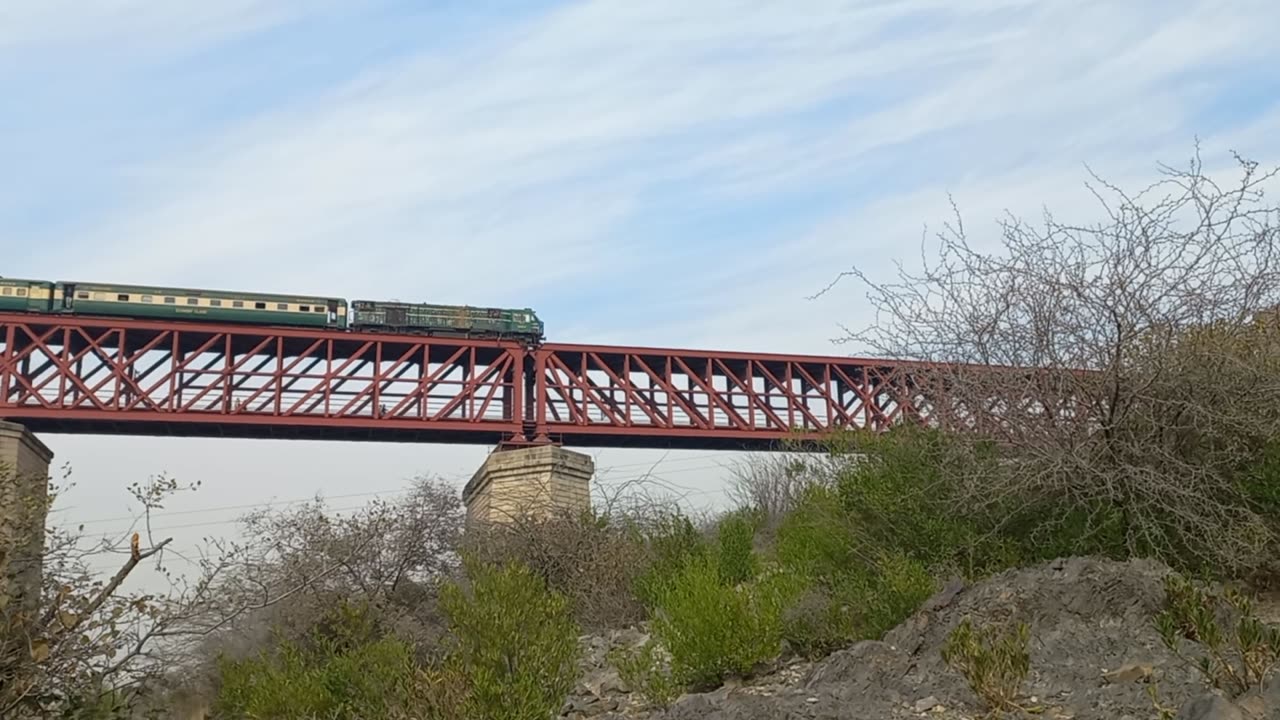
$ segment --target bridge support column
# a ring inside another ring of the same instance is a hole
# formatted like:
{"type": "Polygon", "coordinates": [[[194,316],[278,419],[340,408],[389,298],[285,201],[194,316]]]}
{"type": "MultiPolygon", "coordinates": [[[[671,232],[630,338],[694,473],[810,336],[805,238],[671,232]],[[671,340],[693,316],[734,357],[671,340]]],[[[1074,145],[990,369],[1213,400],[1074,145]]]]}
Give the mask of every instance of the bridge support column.
{"type": "Polygon", "coordinates": [[[546,518],[558,513],[583,511],[590,508],[590,481],[594,474],[594,462],[591,456],[556,446],[549,445],[493,452],[463,489],[462,498],[466,508],[467,526],[505,523],[521,517],[546,518]]]}
{"type": "Polygon", "coordinates": [[[49,465],[53,457],[52,451],[22,425],[0,421],[0,623],[20,613],[31,620],[39,611],[43,566],[42,557],[48,506],[49,465]]]}

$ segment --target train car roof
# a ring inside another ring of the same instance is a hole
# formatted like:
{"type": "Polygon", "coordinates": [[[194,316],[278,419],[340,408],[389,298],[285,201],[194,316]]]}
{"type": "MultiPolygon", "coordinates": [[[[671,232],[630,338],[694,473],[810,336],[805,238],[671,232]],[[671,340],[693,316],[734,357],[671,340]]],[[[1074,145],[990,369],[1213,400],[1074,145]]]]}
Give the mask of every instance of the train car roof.
{"type": "Polygon", "coordinates": [[[39,283],[53,285],[53,281],[41,279],[21,278],[0,276],[0,283],[8,284],[11,283],[39,283]]]}
{"type": "Polygon", "coordinates": [[[241,291],[204,288],[187,288],[168,286],[155,286],[83,281],[59,281],[60,284],[74,285],[79,287],[116,290],[132,292],[143,292],[159,295],[193,295],[197,296],[214,295],[239,299],[258,299],[314,303],[317,301],[346,303],[344,298],[325,296],[299,295],[241,291]]]}

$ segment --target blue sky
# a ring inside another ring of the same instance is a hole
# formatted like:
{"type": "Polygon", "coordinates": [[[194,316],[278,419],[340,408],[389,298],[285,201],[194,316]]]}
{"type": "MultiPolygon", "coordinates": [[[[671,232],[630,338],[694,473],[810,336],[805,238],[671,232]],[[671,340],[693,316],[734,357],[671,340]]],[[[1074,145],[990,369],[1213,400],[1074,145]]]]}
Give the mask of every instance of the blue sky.
{"type": "MultiPolygon", "coordinates": [[[[536,307],[553,340],[831,354],[839,324],[867,321],[858,287],[850,285],[818,302],[804,300],[853,261],[886,279],[895,259],[913,260],[922,228],[948,220],[948,192],[955,196],[970,229],[990,239],[1001,211],[1037,214],[1042,205],[1085,220],[1095,208],[1083,186],[1086,165],[1123,184],[1146,182],[1160,163],[1185,163],[1197,136],[1210,166],[1229,166],[1229,148],[1269,163],[1280,162],[1280,51],[1273,42],[1280,6],[1263,0],[1134,0],[1130,2],[880,0],[761,3],[743,0],[483,3],[313,0],[230,0],[208,4],[93,0],[15,1],[0,9],[0,233],[5,239],[5,274],[536,307]]],[[[206,482],[187,509],[396,485],[415,471],[440,471],[464,480],[486,449],[61,437],[50,439],[60,459],[74,463],[81,486],[68,501],[112,516],[128,512],[117,487],[160,470],[206,482]]],[[[717,498],[720,457],[692,453],[683,478],[704,500],[717,498]]],[[[601,466],[647,467],[654,454],[602,451],[601,466]]]]}

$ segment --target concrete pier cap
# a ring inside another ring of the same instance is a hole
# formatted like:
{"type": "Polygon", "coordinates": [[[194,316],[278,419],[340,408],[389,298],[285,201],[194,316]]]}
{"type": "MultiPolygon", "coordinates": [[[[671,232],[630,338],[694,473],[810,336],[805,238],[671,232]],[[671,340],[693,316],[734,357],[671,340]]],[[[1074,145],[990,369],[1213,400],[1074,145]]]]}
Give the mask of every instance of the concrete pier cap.
{"type": "Polygon", "coordinates": [[[590,510],[590,482],[595,472],[594,459],[589,455],[552,445],[494,450],[462,490],[462,499],[466,508],[466,522],[468,526],[506,523],[518,518],[544,519],[562,513],[590,510]]]}

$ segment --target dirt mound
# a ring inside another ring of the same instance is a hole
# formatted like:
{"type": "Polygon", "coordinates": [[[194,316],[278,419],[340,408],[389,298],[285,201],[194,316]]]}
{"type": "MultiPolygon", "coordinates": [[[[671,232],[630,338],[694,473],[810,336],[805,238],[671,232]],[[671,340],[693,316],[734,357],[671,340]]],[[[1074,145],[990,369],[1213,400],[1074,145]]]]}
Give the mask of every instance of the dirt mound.
{"type": "Polygon", "coordinates": [[[947,634],[967,617],[974,623],[1024,621],[1030,628],[1030,672],[1023,686],[1025,704],[1039,707],[1039,719],[1117,720],[1159,717],[1147,689],[1154,684],[1161,706],[1183,710],[1184,718],[1280,717],[1280,682],[1273,682],[1269,697],[1241,701],[1245,714],[1219,703],[1193,702],[1208,690],[1199,672],[1166,650],[1152,622],[1164,599],[1163,580],[1169,569],[1154,562],[1073,558],[1008,572],[967,587],[954,581],[928,601],[923,608],[879,642],[862,642],[813,664],[794,662],[784,664],[774,673],[741,686],[727,686],[709,693],[686,695],[666,710],[644,708],[619,681],[605,659],[609,646],[638,644],[643,637],[637,632],[590,640],[596,649],[587,659],[586,680],[567,706],[563,718],[644,718],[648,720],[739,720],[784,718],[894,720],[901,718],[978,718],[986,713],[961,674],[948,667],[940,656],[947,634]]]}

